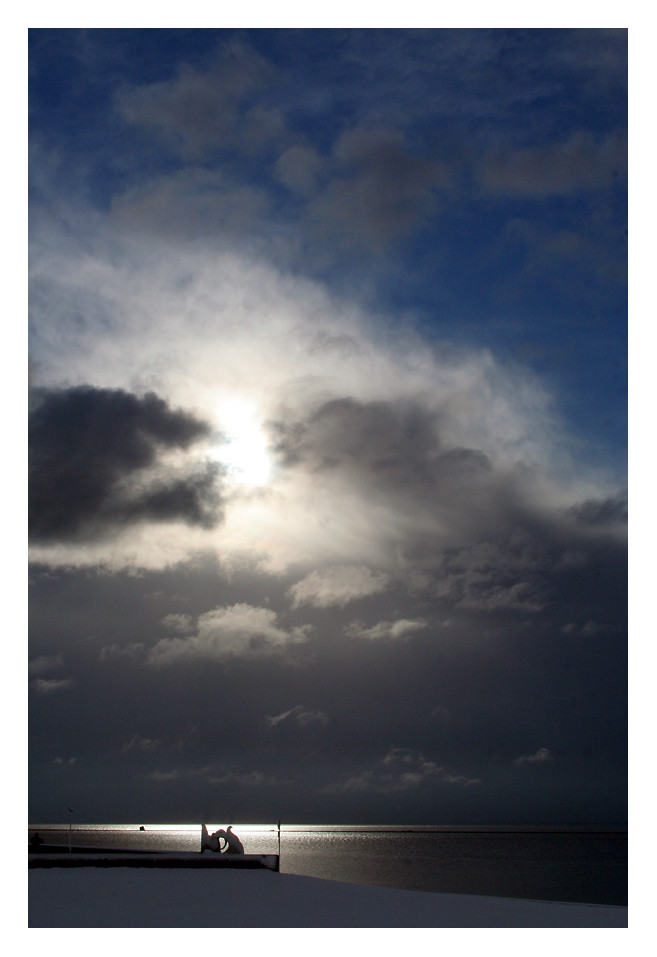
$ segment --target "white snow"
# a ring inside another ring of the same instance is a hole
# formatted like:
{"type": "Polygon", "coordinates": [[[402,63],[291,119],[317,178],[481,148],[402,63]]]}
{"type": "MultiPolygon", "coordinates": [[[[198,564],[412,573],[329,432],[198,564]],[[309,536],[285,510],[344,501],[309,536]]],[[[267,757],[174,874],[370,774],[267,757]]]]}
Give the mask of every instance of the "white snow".
{"type": "Polygon", "coordinates": [[[28,876],[29,928],[147,928],[356,928],[360,927],[379,928],[620,928],[627,927],[628,908],[397,890],[263,871],[85,867],[31,869],[28,876]]]}

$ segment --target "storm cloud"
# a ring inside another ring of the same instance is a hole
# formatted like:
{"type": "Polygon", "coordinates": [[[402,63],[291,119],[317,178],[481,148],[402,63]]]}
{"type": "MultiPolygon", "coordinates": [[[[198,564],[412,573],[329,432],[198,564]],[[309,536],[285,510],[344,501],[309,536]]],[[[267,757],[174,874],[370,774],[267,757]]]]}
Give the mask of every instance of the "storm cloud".
{"type": "Polygon", "coordinates": [[[166,452],[186,451],[209,434],[210,426],[186,412],[171,409],[164,400],[150,392],[141,397],[119,389],[99,389],[87,385],[68,389],[36,391],[33,397],[29,427],[29,520],[30,538],[36,542],[102,537],[130,524],[175,521],[208,527],[221,519],[218,467],[166,467],[166,452]]]}

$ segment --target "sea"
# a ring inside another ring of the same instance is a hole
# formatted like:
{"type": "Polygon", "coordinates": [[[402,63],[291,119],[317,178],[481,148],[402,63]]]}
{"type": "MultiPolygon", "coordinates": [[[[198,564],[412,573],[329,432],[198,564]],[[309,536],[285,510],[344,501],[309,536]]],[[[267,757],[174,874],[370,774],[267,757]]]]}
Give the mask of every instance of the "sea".
{"type": "MultiPolygon", "coordinates": [[[[233,822],[233,830],[241,840],[247,854],[280,854],[280,872],[346,882],[424,891],[622,906],[628,905],[628,850],[627,827],[541,826],[425,826],[252,824],[233,822]]],[[[146,851],[201,851],[201,824],[30,824],[28,838],[37,833],[46,844],[146,851]]],[[[231,823],[204,822],[210,833],[231,823]]]]}

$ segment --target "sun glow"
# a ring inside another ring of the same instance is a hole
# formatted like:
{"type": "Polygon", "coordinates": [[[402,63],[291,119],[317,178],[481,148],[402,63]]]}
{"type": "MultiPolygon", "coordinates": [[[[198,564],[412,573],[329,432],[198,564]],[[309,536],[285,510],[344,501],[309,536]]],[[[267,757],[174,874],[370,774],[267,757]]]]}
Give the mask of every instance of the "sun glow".
{"type": "Polygon", "coordinates": [[[247,401],[234,399],[222,403],[219,410],[220,427],[224,437],[222,442],[215,451],[216,458],[228,468],[228,478],[236,484],[253,487],[266,485],[271,476],[271,463],[268,451],[268,443],[259,423],[256,411],[247,401]]]}

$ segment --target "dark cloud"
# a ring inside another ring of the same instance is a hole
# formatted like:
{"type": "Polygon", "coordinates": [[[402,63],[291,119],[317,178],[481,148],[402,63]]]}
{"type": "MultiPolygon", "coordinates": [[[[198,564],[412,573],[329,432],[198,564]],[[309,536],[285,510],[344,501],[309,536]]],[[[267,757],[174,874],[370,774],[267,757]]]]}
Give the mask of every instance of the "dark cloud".
{"type": "Polygon", "coordinates": [[[116,99],[117,110],[125,121],[153,133],[186,159],[197,159],[218,150],[232,149],[251,153],[284,135],[285,124],[279,109],[274,106],[268,107],[261,100],[263,92],[276,75],[275,67],[251,47],[237,41],[220,46],[207,69],[198,68],[186,63],[180,64],[174,78],[121,90],[116,99]]]}
{"type": "MultiPolygon", "coordinates": [[[[361,402],[348,398],[328,401],[306,416],[272,424],[282,462],[289,469],[301,468],[317,475],[324,485],[333,479],[337,488],[357,489],[363,502],[374,503],[395,515],[394,571],[375,588],[359,587],[358,568],[316,569],[289,590],[298,607],[306,594],[305,605],[338,606],[373,593],[390,592],[396,581],[416,597],[397,597],[403,614],[379,598],[371,619],[349,622],[345,634],[354,637],[415,640],[435,634],[435,617],[454,615],[487,616],[490,626],[534,619],[560,629],[577,617],[577,629],[602,619],[622,632],[626,599],[625,582],[627,502],[623,492],[604,500],[586,501],[568,508],[548,504],[535,470],[493,463],[481,450],[443,447],[441,416],[411,402],[361,402]],[[346,600],[338,601],[337,585],[343,579],[346,600]]],[[[375,580],[367,569],[359,570],[363,581],[375,580]]],[[[379,520],[385,525],[385,511],[379,511],[379,520]]]]}
{"type": "Polygon", "coordinates": [[[300,196],[310,196],[315,193],[317,185],[317,176],[321,171],[325,161],[315,149],[307,146],[292,146],[280,155],[275,165],[275,173],[278,179],[292,192],[300,196]]]}
{"type": "Polygon", "coordinates": [[[185,238],[217,236],[221,231],[236,237],[245,235],[251,230],[259,227],[268,214],[270,196],[261,188],[255,188],[205,168],[185,169],[153,178],[114,198],[112,205],[112,213],[118,223],[134,231],[185,238]]]}
{"type": "Polygon", "coordinates": [[[400,400],[364,402],[348,397],[327,401],[305,416],[282,418],[270,424],[273,444],[283,467],[314,473],[323,484],[357,494],[368,507],[380,507],[393,516],[392,523],[397,526],[396,543],[399,558],[410,566],[422,567],[422,552],[428,559],[437,547],[440,563],[446,546],[463,547],[470,543],[506,535],[510,526],[526,522],[524,511],[531,508],[533,471],[494,465],[486,452],[445,441],[442,436],[450,431],[445,422],[447,415],[414,401],[400,400]]]}
{"type": "Polygon", "coordinates": [[[312,213],[347,245],[359,245],[379,251],[390,242],[418,227],[434,212],[438,190],[449,185],[450,175],[447,166],[423,150],[414,150],[401,131],[393,128],[355,128],[342,135],[333,146],[334,175],[312,203],[312,213]]]}
{"type": "Polygon", "coordinates": [[[551,196],[611,187],[615,178],[627,175],[627,137],[625,131],[614,131],[598,141],[589,131],[575,131],[566,142],[545,144],[507,151],[500,155],[490,156],[479,171],[484,186],[493,191],[520,195],[551,196]]]}
{"type": "Polygon", "coordinates": [[[124,526],[141,522],[181,521],[191,525],[210,526],[220,518],[217,467],[207,466],[187,467],[182,475],[160,468],[162,455],[169,451],[186,451],[209,434],[209,427],[189,413],[171,409],[164,400],[150,392],[141,397],[125,391],[81,386],[69,389],[39,390],[33,395],[29,426],[29,534],[33,542],[63,541],[104,536],[124,526]]]}
{"type": "Polygon", "coordinates": [[[50,655],[46,656],[42,656],[32,659],[29,663],[29,675],[41,675],[46,674],[51,671],[58,671],[62,669],[64,665],[64,661],[62,655],[50,655]]]}
{"type": "Polygon", "coordinates": [[[358,482],[366,483],[371,492],[393,492],[397,495],[428,493],[441,487],[460,485],[465,481],[476,482],[490,471],[490,464],[483,452],[465,448],[442,449],[439,439],[439,417],[415,402],[399,401],[380,401],[364,402],[348,397],[328,400],[305,418],[273,421],[270,426],[282,464],[292,467],[299,465],[312,471],[341,473],[358,482]]]}
{"type": "Polygon", "coordinates": [[[32,652],[41,683],[33,685],[36,734],[33,745],[34,789],[65,799],[61,765],[54,765],[65,729],[75,724],[65,751],[80,799],[99,816],[112,818],[100,783],[113,775],[134,782],[135,813],[164,806],[164,814],[207,816],[207,804],[221,795],[241,815],[260,819],[273,799],[280,814],[299,820],[429,820],[439,800],[444,822],[530,820],[544,814],[554,821],[622,819],[624,798],[627,559],[623,534],[626,497],[621,494],[566,509],[532,496],[531,472],[505,473],[478,449],[447,448],[442,416],[417,402],[339,399],[322,403],[306,415],[280,417],[272,429],[283,468],[338,481],[394,514],[420,515],[420,521],[398,525],[396,560],[382,568],[351,563],[270,573],[245,566],[238,571],[190,564],[163,571],[99,576],[74,570],[33,575],[32,652]],[[125,708],[113,707],[118,688],[125,708]]]}
{"type": "MultiPolygon", "coordinates": [[[[544,223],[540,224],[524,219],[514,218],[508,221],[501,237],[501,248],[507,249],[524,262],[527,275],[554,275],[555,268],[580,274],[588,273],[593,279],[618,282],[627,279],[627,258],[618,254],[618,244],[620,239],[624,243],[622,230],[607,207],[602,216],[592,215],[589,221],[580,219],[576,225],[568,223],[564,228],[552,229],[544,223]]],[[[562,275],[560,283],[567,282],[562,275]]]]}
{"type": "Polygon", "coordinates": [[[572,509],[572,514],[585,525],[610,527],[617,526],[626,526],[628,519],[628,507],[627,492],[623,491],[614,496],[603,499],[589,499],[572,509]]]}

